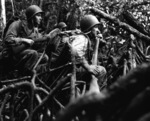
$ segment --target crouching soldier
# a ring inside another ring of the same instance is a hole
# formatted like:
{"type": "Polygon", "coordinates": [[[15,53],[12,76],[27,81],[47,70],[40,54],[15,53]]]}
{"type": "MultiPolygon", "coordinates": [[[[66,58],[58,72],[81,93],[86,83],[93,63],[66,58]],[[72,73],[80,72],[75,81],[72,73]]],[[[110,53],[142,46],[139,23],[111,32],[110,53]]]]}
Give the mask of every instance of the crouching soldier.
{"type": "MultiPolygon", "coordinates": [[[[28,72],[30,73],[38,60],[43,50],[44,45],[40,43],[44,42],[48,41],[49,37],[45,35],[43,35],[38,31],[39,29],[40,23],[41,25],[43,11],[36,5],[30,5],[26,10],[26,20],[18,20],[13,22],[9,27],[5,35],[4,40],[4,51],[3,49],[4,56],[6,56],[10,58],[13,62],[13,65],[19,70],[28,73],[28,72]]],[[[48,60],[48,56],[46,55],[45,54],[41,61],[41,63],[46,63],[48,60]]]]}
{"type": "Polygon", "coordinates": [[[98,26],[100,23],[97,18],[93,15],[89,14],[90,15],[86,15],[81,19],[80,24],[82,34],[80,34],[73,40],[71,44],[76,54],[76,59],[79,63],[80,66],[79,67],[77,70],[77,80],[79,77],[79,80],[85,80],[88,84],[89,82],[89,93],[94,92],[98,92],[98,93],[107,85],[106,74],[106,70],[103,66],[99,65],[98,64],[98,55],[99,43],[104,41],[101,34],[99,29],[98,26]],[[90,54],[91,53],[93,54],[90,54]],[[93,56],[90,56],[91,55],[93,56]]]}

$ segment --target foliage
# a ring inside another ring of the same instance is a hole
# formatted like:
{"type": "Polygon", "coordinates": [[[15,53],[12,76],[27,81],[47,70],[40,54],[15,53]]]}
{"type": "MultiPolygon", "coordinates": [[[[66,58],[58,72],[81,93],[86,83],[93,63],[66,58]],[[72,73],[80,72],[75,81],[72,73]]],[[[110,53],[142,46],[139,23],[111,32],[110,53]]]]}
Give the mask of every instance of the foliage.
{"type": "MultiPolygon", "coordinates": [[[[57,22],[63,21],[67,23],[69,27],[67,28],[70,29],[74,29],[79,26],[79,22],[81,17],[88,12],[87,8],[90,7],[95,7],[113,16],[118,17],[121,19],[122,12],[128,10],[134,15],[136,19],[138,19],[148,30],[149,20],[149,16],[148,18],[149,12],[149,2],[147,2],[143,0],[133,0],[129,1],[123,0],[108,0],[104,1],[100,0],[56,0],[58,1],[52,0],[43,0],[43,5],[42,7],[46,14],[48,18],[46,25],[50,30],[53,28],[54,24],[59,23],[57,22]]],[[[21,17],[24,13],[25,10],[29,5],[34,4],[40,5],[40,0],[37,1],[33,0],[13,0],[14,3],[15,15],[21,17]]],[[[8,0],[6,2],[7,22],[9,19],[9,18],[13,15],[12,10],[11,2],[8,0]]]]}
{"type": "MultiPolygon", "coordinates": [[[[94,14],[89,9],[93,7],[98,9],[108,14],[108,15],[116,18],[120,21],[131,25],[130,21],[136,23],[133,27],[140,27],[149,33],[149,20],[150,20],[149,16],[150,12],[149,11],[150,3],[145,0],[129,0],[131,1],[123,0],[105,0],[107,1],[99,0],[37,0],[13,0],[14,8],[14,13],[12,13],[12,4],[10,0],[6,0],[7,23],[12,16],[16,16],[21,19],[25,19],[25,9],[32,4],[42,5],[41,6],[45,14],[43,21],[43,25],[47,33],[52,30],[55,24],[62,21],[66,22],[69,30],[75,29],[79,27],[79,21],[84,15],[89,13],[94,14]]],[[[1,80],[1,84],[7,85],[0,90],[0,94],[3,94],[0,100],[1,109],[0,112],[0,117],[2,114],[7,116],[8,113],[11,113],[10,117],[16,117],[11,120],[19,120],[21,117],[25,120],[30,119],[37,120],[36,118],[43,120],[46,118],[48,120],[53,117],[58,110],[65,107],[56,99],[59,99],[59,94],[61,95],[60,99],[62,99],[62,95],[59,93],[63,93],[63,90],[70,88],[68,81],[71,75],[63,76],[65,77],[57,76],[60,77],[57,84],[55,88],[50,88],[44,83],[50,81],[54,78],[48,76],[45,82],[45,78],[44,74],[47,76],[50,72],[54,71],[55,74],[49,76],[55,76],[57,70],[61,69],[68,66],[69,64],[62,67],[46,70],[47,68],[46,66],[40,74],[35,72],[32,77],[21,77],[18,79],[14,79],[19,72],[5,74],[7,79],[11,78],[8,80],[1,80]],[[63,85],[65,88],[61,89],[63,85]],[[35,100],[32,99],[36,96],[35,100]],[[59,107],[57,111],[56,107],[59,107]],[[19,118],[18,115],[22,115],[19,118]],[[43,80],[42,75],[44,78],[43,80]],[[26,106],[28,107],[21,107],[26,106]]],[[[144,59],[145,55],[145,51],[141,49],[145,47],[143,40],[142,42],[138,37],[136,43],[132,43],[135,39],[130,32],[125,30],[103,16],[96,15],[101,23],[99,27],[107,44],[106,46],[101,48],[99,55],[99,59],[102,65],[104,65],[108,71],[108,80],[111,80],[110,84],[121,76],[126,74],[126,72],[122,73],[116,72],[120,69],[119,66],[125,68],[129,63],[125,62],[122,57],[126,56],[130,59],[129,55],[131,51],[136,51],[135,53],[138,64],[141,64],[144,59]],[[113,59],[108,57],[116,57],[115,61],[118,60],[117,65],[115,62],[110,66],[107,60],[114,61],[113,59]],[[140,47],[134,48],[134,44],[140,47]],[[131,46],[135,50],[129,50],[131,46]],[[141,60],[140,56],[144,57],[141,60]],[[114,78],[112,81],[112,76],[114,78]]],[[[79,90],[79,96],[83,92],[85,92],[84,87],[83,90],[79,90]]],[[[1,21],[0,27],[2,33],[3,25],[1,21]]],[[[85,86],[85,81],[82,85],[85,86]]],[[[67,98],[67,104],[68,102],[68,96],[67,98]]]]}

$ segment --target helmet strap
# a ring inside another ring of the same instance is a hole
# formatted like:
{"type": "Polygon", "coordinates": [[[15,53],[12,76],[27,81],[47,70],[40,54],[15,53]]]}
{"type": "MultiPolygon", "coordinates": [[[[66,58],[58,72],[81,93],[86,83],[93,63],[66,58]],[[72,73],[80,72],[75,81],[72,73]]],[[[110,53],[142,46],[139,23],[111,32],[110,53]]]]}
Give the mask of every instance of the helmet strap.
{"type": "Polygon", "coordinates": [[[31,19],[31,23],[33,27],[38,27],[38,25],[35,21],[35,18],[33,16],[31,19]]]}
{"type": "Polygon", "coordinates": [[[88,35],[88,34],[92,32],[90,31],[86,32],[83,33],[88,35]]]}

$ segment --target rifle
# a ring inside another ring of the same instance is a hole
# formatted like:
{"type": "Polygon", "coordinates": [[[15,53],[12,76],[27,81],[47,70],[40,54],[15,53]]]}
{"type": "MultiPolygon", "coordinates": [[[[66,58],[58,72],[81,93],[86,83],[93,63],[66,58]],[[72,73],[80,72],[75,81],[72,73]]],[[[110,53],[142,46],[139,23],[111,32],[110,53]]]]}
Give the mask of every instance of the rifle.
{"type": "MultiPolygon", "coordinates": [[[[96,40],[96,41],[94,50],[92,58],[92,63],[93,65],[97,65],[98,56],[98,52],[100,40],[100,39],[97,35],[96,40]]],[[[96,92],[99,92],[99,86],[97,81],[99,80],[97,79],[93,74],[90,82],[90,90],[94,90],[93,89],[95,90],[97,88],[96,92]]]]}

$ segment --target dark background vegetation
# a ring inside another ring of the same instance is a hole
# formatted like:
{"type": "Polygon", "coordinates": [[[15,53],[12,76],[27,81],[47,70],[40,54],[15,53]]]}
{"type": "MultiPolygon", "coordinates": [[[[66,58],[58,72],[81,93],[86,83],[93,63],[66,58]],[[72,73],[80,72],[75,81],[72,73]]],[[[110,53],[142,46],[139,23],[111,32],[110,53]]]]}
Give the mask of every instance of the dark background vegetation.
{"type": "MultiPolygon", "coordinates": [[[[149,24],[150,6],[150,2],[145,0],[129,0],[131,1],[123,0],[105,0],[107,1],[99,0],[11,0],[7,0],[5,1],[6,11],[6,15],[7,23],[11,17],[14,16],[23,17],[25,9],[30,5],[33,4],[39,5],[45,12],[45,16],[44,23],[47,29],[51,30],[55,24],[61,21],[63,21],[67,23],[68,27],[68,29],[74,29],[79,26],[79,21],[81,17],[85,14],[89,12],[87,8],[90,7],[95,7],[109,14],[118,18],[122,21],[126,21],[125,20],[123,16],[126,11],[127,11],[133,15],[135,19],[137,19],[146,30],[149,31],[149,24]],[[13,3],[14,7],[13,9],[12,6],[13,3]],[[14,14],[13,11],[12,11],[14,9],[14,14]]],[[[109,21],[105,20],[104,18],[100,19],[106,26],[110,24],[109,21]]],[[[2,28],[1,26],[1,30],[2,32],[2,28]]]]}

